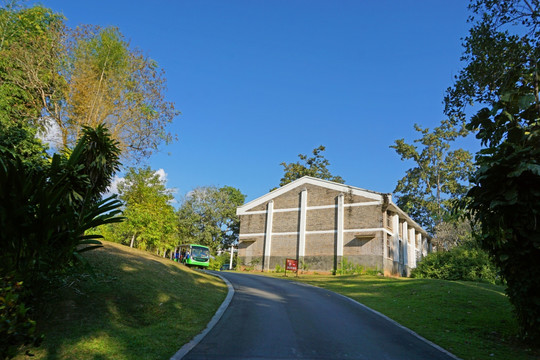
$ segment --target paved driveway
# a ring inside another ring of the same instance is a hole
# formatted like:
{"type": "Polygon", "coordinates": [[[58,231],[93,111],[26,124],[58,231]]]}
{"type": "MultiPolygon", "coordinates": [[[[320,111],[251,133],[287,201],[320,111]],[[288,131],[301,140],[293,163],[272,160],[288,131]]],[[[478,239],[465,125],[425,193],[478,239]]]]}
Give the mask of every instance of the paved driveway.
{"type": "Polygon", "coordinates": [[[284,280],[254,275],[229,272],[218,273],[230,281],[234,287],[235,293],[229,306],[215,326],[208,333],[183,359],[367,359],[371,360],[386,359],[435,359],[457,359],[424,341],[405,329],[349,299],[326,290],[284,280]]]}

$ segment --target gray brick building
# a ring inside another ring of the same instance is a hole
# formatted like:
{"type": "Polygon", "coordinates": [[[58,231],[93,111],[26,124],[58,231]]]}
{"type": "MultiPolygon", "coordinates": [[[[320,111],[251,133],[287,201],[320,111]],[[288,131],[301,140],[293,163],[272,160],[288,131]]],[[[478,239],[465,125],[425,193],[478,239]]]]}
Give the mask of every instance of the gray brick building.
{"type": "Polygon", "coordinates": [[[330,271],[335,270],[344,259],[348,262],[383,271],[387,275],[391,274],[407,276],[420,258],[431,251],[431,239],[427,233],[392,201],[391,194],[386,194],[310,177],[303,177],[239,207],[236,212],[240,219],[240,227],[238,256],[241,264],[253,264],[257,269],[267,271],[273,269],[278,265],[283,267],[286,258],[298,259],[309,267],[309,270],[330,271]]]}

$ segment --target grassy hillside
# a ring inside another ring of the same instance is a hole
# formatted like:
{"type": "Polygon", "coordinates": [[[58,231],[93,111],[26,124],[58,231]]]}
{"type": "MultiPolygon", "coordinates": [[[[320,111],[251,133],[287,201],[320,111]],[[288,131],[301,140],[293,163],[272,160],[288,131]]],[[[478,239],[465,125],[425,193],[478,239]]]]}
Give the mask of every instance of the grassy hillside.
{"type": "Polygon", "coordinates": [[[379,276],[359,275],[340,276],[302,275],[297,279],[293,275],[288,278],[328,289],[340,293],[382,313],[463,359],[477,360],[481,359],[518,360],[527,360],[540,359],[540,348],[533,349],[517,340],[518,327],[512,312],[512,308],[502,286],[462,281],[449,281],[428,279],[388,278],[379,276]]]}
{"type": "Polygon", "coordinates": [[[205,328],[226,295],[228,287],[216,278],[187,268],[174,262],[117,244],[105,242],[103,248],[85,254],[95,271],[95,278],[85,275],[72,276],[57,287],[49,296],[47,303],[41,305],[38,328],[47,337],[41,347],[33,351],[37,359],[168,359],[184,344],[205,328]]]}

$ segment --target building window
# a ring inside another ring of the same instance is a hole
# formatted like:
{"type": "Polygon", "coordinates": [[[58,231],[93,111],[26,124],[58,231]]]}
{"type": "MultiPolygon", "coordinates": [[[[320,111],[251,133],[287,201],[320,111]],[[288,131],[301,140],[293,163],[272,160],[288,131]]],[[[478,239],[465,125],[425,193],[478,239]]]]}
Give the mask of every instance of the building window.
{"type": "Polygon", "coordinates": [[[391,229],[392,229],[392,213],[390,212],[386,212],[386,225],[385,223],[386,228],[391,229]]]}
{"type": "Polygon", "coordinates": [[[387,256],[388,258],[392,258],[391,254],[390,239],[387,238],[386,242],[387,248],[387,256]]]}
{"type": "Polygon", "coordinates": [[[400,222],[399,225],[399,237],[402,238],[403,238],[403,222],[400,222]]]}

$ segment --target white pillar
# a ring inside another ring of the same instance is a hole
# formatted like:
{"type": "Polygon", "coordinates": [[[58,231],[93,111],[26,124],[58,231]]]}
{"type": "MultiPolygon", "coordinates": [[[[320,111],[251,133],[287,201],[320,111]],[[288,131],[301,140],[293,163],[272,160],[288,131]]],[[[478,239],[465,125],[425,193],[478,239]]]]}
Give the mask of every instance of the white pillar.
{"type": "Polygon", "coordinates": [[[416,233],[415,228],[411,227],[409,230],[409,238],[408,238],[410,243],[409,246],[409,267],[411,268],[415,268],[416,266],[416,233]]]}
{"type": "Polygon", "coordinates": [[[393,215],[392,223],[393,233],[394,233],[393,240],[394,244],[393,255],[393,261],[399,263],[399,225],[399,215],[395,214],[396,215],[393,215]]]}
{"type": "Polygon", "coordinates": [[[272,199],[267,206],[267,214],[265,234],[265,238],[264,257],[263,262],[264,260],[263,270],[270,270],[271,243],[272,239],[273,207],[274,204],[272,199]]]}
{"type": "Polygon", "coordinates": [[[422,258],[422,235],[421,233],[417,233],[416,236],[416,258],[417,264],[422,258]]]}
{"type": "Polygon", "coordinates": [[[301,193],[300,221],[299,228],[299,242],[298,247],[299,245],[298,252],[299,260],[305,256],[305,248],[306,228],[307,206],[307,189],[304,188],[301,193]]]}
{"type": "Polygon", "coordinates": [[[338,196],[337,219],[337,252],[336,254],[338,258],[338,264],[341,260],[342,255],[343,257],[344,235],[343,231],[344,229],[344,194],[342,193],[338,196]]]}
{"type": "Polygon", "coordinates": [[[402,224],[403,227],[402,232],[403,258],[403,263],[406,267],[410,264],[409,263],[408,248],[409,250],[408,241],[408,224],[405,220],[402,224]]]}

